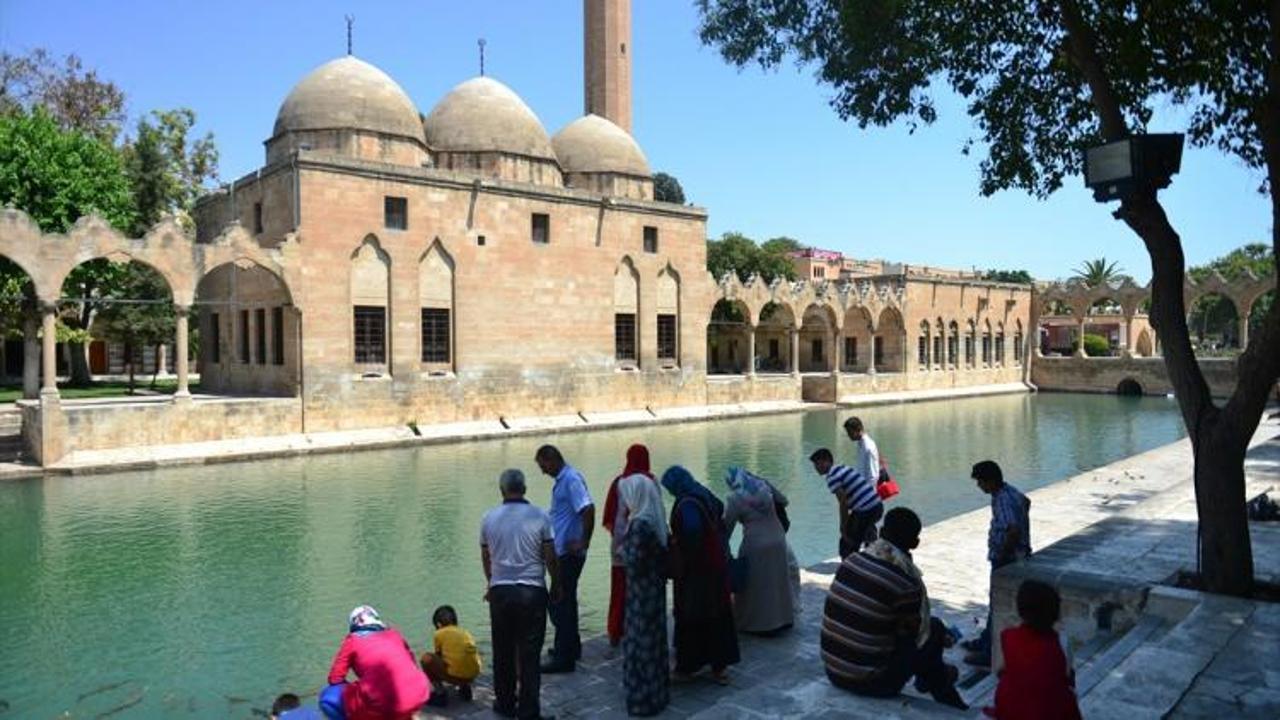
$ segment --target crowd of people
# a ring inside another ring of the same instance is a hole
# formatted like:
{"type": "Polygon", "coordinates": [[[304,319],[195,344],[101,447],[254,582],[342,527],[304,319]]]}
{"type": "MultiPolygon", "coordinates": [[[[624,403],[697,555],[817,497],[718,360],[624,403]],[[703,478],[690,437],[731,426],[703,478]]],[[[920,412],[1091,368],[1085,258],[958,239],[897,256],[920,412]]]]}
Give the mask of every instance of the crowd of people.
{"type": "MultiPolygon", "coordinates": [[[[769,637],[788,632],[799,610],[799,568],[787,541],[787,497],[767,480],[737,466],[727,469],[723,500],[678,464],[655,477],[646,446],[634,445],[627,450],[624,468],[609,486],[600,520],[610,535],[611,576],[607,631],[610,644],[621,647],[626,709],[633,716],[655,716],[669,704],[670,684],[688,682],[705,670],[712,682],[729,684],[728,669],[740,661],[739,632],[769,637]],[[673,634],[668,640],[667,581],[671,583],[673,634]],[[738,525],[742,536],[735,554],[729,541],[738,525]],[[664,507],[662,488],[672,497],[669,511],[664,507]]],[[[942,655],[958,638],[932,612],[922,574],[911,556],[920,544],[921,520],[912,510],[899,506],[885,513],[884,500],[895,492],[876,444],[855,416],[843,425],[854,446],[854,462],[840,466],[829,448],[818,449],[809,458],[837,500],[840,563],[824,604],[820,643],[825,672],[833,685],[863,696],[896,696],[912,679],[917,690],[953,707],[967,708],[956,687],[959,672],[942,655]]],[[[535,452],[537,468],[553,480],[550,507],[545,511],[526,500],[527,480],[520,469],[505,469],[497,480],[502,501],[481,522],[480,545],[492,637],[493,712],[502,717],[541,718],[541,674],[574,672],[581,657],[578,584],[593,537],[595,506],[583,476],[550,444],[535,452]],[[548,619],[555,631],[550,650],[542,657],[548,619]]],[[[417,658],[403,636],[366,605],[350,612],[347,634],[333,661],[318,707],[325,717],[351,720],[408,719],[424,706],[472,699],[471,685],[482,669],[475,643],[450,605],[434,612],[434,648],[417,658]]],[[[998,718],[1078,718],[1069,658],[1054,629],[1061,601],[1052,587],[1028,580],[1018,592],[1018,611],[1025,622],[1000,634],[1004,665],[990,716],[998,718]]],[[[996,462],[982,461],[973,467],[972,477],[992,501],[987,555],[993,571],[1030,554],[1029,500],[1004,480],[996,462]]],[[[272,714],[284,720],[307,720],[318,716],[291,695],[281,695],[272,714]]],[[[990,664],[990,618],[983,634],[966,643],[968,662],[990,664]]]]}

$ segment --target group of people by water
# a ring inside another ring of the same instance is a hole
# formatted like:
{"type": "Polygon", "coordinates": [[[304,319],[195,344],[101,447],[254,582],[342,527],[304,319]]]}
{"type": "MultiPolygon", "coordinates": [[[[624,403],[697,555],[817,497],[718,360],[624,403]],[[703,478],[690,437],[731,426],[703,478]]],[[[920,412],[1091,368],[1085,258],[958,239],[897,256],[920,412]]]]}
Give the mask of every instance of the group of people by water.
{"type": "MultiPolygon", "coordinates": [[[[737,466],[727,469],[723,500],[678,464],[655,476],[645,445],[630,446],[623,470],[610,484],[600,520],[610,535],[611,576],[607,631],[610,644],[621,647],[626,711],[637,716],[657,715],[669,704],[670,684],[688,682],[705,669],[716,684],[729,684],[728,668],[740,661],[738,633],[772,637],[789,631],[799,610],[799,567],[786,539],[788,498],[767,480],[737,466]],[[667,581],[671,581],[673,636],[668,640],[667,581]],[[740,524],[743,536],[735,555],[729,539],[740,524]],[[669,511],[664,507],[662,488],[673,498],[669,511]]],[[[838,501],[840,564],[824,605],[820,644],[825,671],[832,685],[873,698],[897,695],[913,677],[916,689],[954,707],[966,707],[955,687],[959,671],[943,662],[943,650],[958,638],[933,615],[922,575],[912,558],[921,534],[921,519],[908,508],[883,509],[893,485],[874,441],[856,416],[844,423],[856,456],[852,465],[838,465],[830,448],[817,449],[809,458],[838,501]]],[[[577,589],[596,524],[595,505],[582,475],[550,444],[534,454],[539,471],[554,479],[548,511],[528,503],[526,477],[518,468],[503,471],[498,480],[502,502],[484,515],[479,538],[492,636],[493,712],[502,717],[541,718],[541,674],[575,672],[581,653],[577,589]],[[556,631],[549,653],[542,657],[548,618],[556,631]]],[[[450,685],[459,700],[471,701],[471,684],[482,669],[475,644],[450,606],[436,609],[434,649],[417,658],[401,634],[363,605],[349,614],[348,633],[335,657],[318,706],[326,717],[351,720],[411,718],[423,705],[447,705],[450,685]]],[[[999,718],[1078,718],[1069,659],[1054,630],[1060,602],[1052,587],[1028,580],[1017,594],[1023,625],[1001,634],[1004,668],[990,715],[999,718]]],[[[992,499],[988,554],[992,570],[1030,555],[1029,500],[1004,480],[998,464],[986,460],[973,467],[972,477],[992,499]]],[[[303,720],[316,714],[291,696],[281,696],[272,714],[284,720],[303,720]]],[[[990,618],[985,633],[966,643],[968,662],[990,664],[990,618]]]]}

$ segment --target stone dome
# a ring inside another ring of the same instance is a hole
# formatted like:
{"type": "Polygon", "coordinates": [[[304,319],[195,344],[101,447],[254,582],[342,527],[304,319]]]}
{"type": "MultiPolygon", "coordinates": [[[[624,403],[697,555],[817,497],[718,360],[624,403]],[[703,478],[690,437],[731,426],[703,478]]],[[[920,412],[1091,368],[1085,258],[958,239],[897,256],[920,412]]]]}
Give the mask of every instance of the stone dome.
{"type": "Polygon", "coordinates": [[[410,138],[421,142],[423,138],[420,116],[414,103],[397,83],[375,66],[352,56],[344,56],[321,65],[306,76],[292,89],[280,107],[276,118],[273,135],[277,136],[290,131],[333,129],[357,129],[410,138]]]}
{"type": "Polygon", "coordinates": [[[451,90],[432,110],[423,123],[427,143],[432,150],[448,152],[501,152],[554,161],[556,158],[546,131],[537,117],[516,93],[498,81],[482,76],[463,82],[451,90]]]}
{"type": "Polygon", "coordinates": [[[553,148],[565,173],[616,173],[649,178],[652,174],[642,151],[630,134],[606,118],[593,114],[588,114],[572,122],[561,130],[552,140],[553,148]]]}

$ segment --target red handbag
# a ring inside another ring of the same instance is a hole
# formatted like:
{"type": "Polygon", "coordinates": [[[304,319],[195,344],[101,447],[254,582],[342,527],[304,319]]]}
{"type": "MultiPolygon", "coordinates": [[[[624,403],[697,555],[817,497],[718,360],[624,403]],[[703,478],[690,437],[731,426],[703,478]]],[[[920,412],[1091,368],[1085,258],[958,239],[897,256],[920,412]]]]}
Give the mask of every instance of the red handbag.
{"type": "Polygon", "coordinates": [[[883,455],[880,459],[880,472],[875,490],[882,501],[890,499],[899,494],[900,488],[898,484],[889,473],[888,466],[883,455]]]}

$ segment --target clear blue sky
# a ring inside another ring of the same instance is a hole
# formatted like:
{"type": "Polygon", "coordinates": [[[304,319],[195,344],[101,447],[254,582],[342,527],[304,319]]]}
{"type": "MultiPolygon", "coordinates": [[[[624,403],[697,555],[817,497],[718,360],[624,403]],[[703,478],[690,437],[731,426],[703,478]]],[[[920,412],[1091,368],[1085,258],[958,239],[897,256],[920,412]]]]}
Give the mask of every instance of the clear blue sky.
{"type": "MultiPolygon", "coordinates": [[[[946,98],[941,121],[910,136],[904,127],[865,130],[841,122],[827,104],[829,90],[816,84],[809,69],[789,66],[776,73],[733,69],[697,40],[694,4],[683,0],[634,0],[633,5],[634,132],[654,168],[678,176],[690,200],[710,210],[709,235],[735,229],[760,239],[781,235],[855,256],[957,267],[1024,267],[1040,278],[1064,277],[1084,259],[1106,255],[1144,282],[1151,273],[1142,244],[1075,180],[1046,203],[1012,192],[985,199],[978,195],[977,156],[963,157],[958,150],[972,128],[960,105],[946,98]]],[[[197,111],[200,130],[213,130],[221,153],[221,176],[232,179],[259,167],[278,106],[291,87],[312,68],[345,52],[344,13],[355,13],[355,54],[390,73],[426,114],[450,87],[478,73],[476,38],[487,38],[487,73],[514,88],[553,134],[582,111],[581,4],[580,0],[357,2],[113,2],[0,0],[0,49],[19,53],[41,46],[60,54],[74,52],[126,91],[132,116],[157,108],[187,106],[197,111]]],[[[1193,264],[1270,235],[1268,205],[1255,191],[1262,176],[1211,150],[1187,150],[1181,173],[1163,197],[1193,264]]]]}

